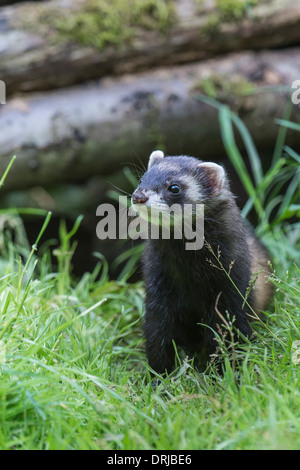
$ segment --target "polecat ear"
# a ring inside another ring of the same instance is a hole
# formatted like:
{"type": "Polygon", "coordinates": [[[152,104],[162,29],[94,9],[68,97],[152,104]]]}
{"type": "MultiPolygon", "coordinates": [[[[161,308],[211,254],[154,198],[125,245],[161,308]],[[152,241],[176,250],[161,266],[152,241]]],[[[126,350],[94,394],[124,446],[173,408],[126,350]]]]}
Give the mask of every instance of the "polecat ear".
{"type": "Polygon", "coordinates": [[[160,159],[164,158],[164,152],[160,150],[157,150],[152,152],[149,158],[148,167],[148,169],[151,168],[152,165],[160,159]]]}
{"type": "Polygon", "coordinates": [[[198,165],[198,168],[202,170],[204,174],[208,184],[212,190],[212,194],[214,195],[218,195],[221,191],[224,185],[225,181],[225,172],[222,166],[212,162],[203,162],[198,165]]]}

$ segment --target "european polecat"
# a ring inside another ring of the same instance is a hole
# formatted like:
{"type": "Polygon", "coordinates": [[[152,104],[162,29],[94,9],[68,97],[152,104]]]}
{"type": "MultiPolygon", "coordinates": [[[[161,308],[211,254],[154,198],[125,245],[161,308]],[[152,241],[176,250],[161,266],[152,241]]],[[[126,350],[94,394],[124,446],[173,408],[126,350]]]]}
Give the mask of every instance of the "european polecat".
{"type": "Polygon", "coordinates": [[[173,238],[167,239],[147,239],[143,260],[143,270],[146,294],[146,309],[144,329],[146,341],[146,351],[149,364],[152,369],[159,373],[171,372],[175,365],[175,356],[174,343],[184,349],[187,354],[200,356],[206,361],[216,348],[215,334],[212,330],[217,331],[222,322],[220,314],[225,318],[230,318],[236,328],[245,336],[249,337],[252,332],[250,325],[251,306],[257,313],[266,308],[272,290],[270,284],[266,284],[266,274],[268,270],[268,253],[243,220],[230,189],[226,174],[222,166],[209,162],[204,162],[190,156],[164,156],[163,151],[157,150],[150,155],[148,168],[139,185],[132,195],[132,202],[135,207],[158,207],[162,212],[171,205],[204,204],[204,233],[205,243],[201,249],[187,250],[182,240],[173,238]],[[250,281],[256,272],[259,272],[254,288],[248,292],[247,302],[243,302],[250,281]]]}

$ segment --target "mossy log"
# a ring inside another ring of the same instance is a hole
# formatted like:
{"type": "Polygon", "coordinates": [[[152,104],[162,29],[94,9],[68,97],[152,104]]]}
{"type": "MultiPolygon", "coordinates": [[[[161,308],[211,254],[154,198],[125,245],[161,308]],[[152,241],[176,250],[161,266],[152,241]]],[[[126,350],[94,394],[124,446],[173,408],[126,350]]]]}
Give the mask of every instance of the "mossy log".
{"type": "MultiPolygon", "coordinates": [[[[121,164],[146,162],[149,154],[154,148],[160,147],[170,154],[195,154],[199,157],[221,159],[224,152],[217,111],[197,98],[200,93],[208,93],[216,99],[225,100],[242,118],[260,149],[270,151],[274,146],[278,129],[275,118],[282,118],[286,104],[290,102],[289,90],[295,77],[299,77],[300,63],[300,47],[285,50],[262,52],[243,52],[205,62],[170,68],[163,68],[138,74],[106,79],[79,86],[9,99],[5,105],[1,105],[0,124],[0,175],[14,153],[17,157],[1,191],[26,188],[37,184],[47,186],[62,182],[81,181],[95,174],[108,174],[119,168],[121,164]]],[[[294,121],[300,122],[299,106],[293,105],[294,121]]],[[[291,137],[299,144],[299,132],[291,133],[291,137]]]]}
{"type": "Polygon", "coordinates": [[[45,2],[26,2],[0,8],[0,79],[6,83],[7,94],[59,88],[76,84],[86,80],[101,78],[108,74],[132,73],[154,67],[183,64],[207,59],[222,54],[235,51],[274,48],[300,44],[300,2],[296,0],[264,0],[260,1],[228,0],[184,0],[172,1],[132,0],[129,6],[127,0],[114,0],[108,3],[94,0],[82,0],[78,2],[65,2],[61,0],[53,0],[45,2]],[[139,11],[132,17],[128,17],[127,12],[134,11],[133,5],[139,5],[139,11]],[[98,21],[109,18],[108,24],[98,21]],[[105,4],[105,10],[99,8],[105,4]],[[117,27],[112,28],[118,20],[117,27]]]}

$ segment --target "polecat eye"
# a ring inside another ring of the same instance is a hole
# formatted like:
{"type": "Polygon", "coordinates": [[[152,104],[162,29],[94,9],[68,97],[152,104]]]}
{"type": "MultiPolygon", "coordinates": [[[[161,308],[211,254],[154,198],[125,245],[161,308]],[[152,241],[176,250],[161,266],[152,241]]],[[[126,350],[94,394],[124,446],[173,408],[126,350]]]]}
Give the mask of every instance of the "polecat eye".
{"type": "Polygon", "coordinates": [[[174,194],[178,194],[180,192],[180,188],[179,185],[175,184],[174,184],[170,186],[169,185],[168,190],[174,194]]]}
{"type": "Polygon", "coordinates": [[[139,184],[141,184],[143,180],[142,176],[139,181],[139,184]]]}

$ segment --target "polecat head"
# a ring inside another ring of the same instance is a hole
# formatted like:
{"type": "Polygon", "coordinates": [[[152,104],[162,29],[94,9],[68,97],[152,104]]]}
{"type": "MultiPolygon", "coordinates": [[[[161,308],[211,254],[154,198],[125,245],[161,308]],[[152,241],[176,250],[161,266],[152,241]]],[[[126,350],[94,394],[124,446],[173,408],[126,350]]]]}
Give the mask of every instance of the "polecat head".
{"type": "Polygon", "coordinates": [[[226,175],[223,167],[215,163],[201,161],[193,157],[185,156],[165,156],[161,150],[155,150],[150,156],[147,170],[141,179],[139,185],[132,195],[132,204],[141,204],[162,210],[166,207],[174,204],[178,204],[182,205],[187,204],[206,203],[212,199],[221,198],[227,187],[226,175]]]}

